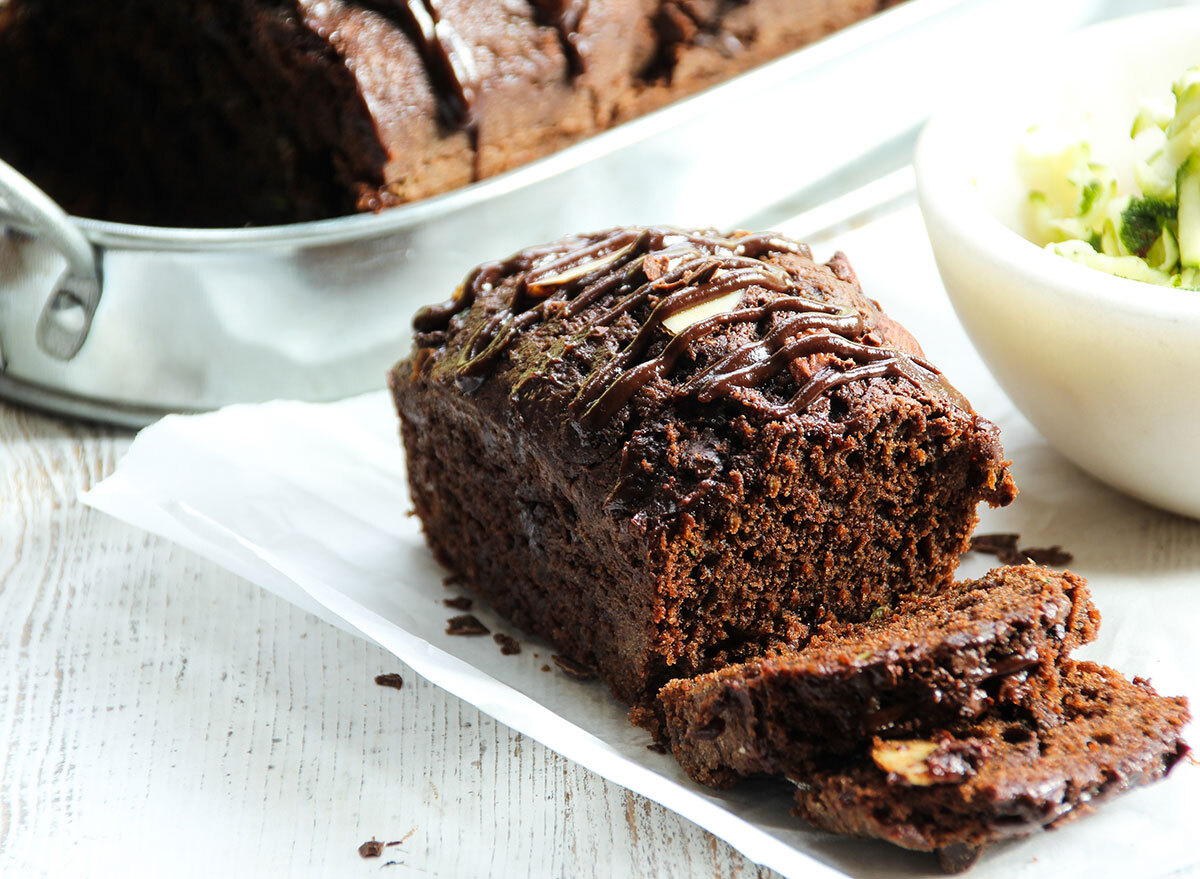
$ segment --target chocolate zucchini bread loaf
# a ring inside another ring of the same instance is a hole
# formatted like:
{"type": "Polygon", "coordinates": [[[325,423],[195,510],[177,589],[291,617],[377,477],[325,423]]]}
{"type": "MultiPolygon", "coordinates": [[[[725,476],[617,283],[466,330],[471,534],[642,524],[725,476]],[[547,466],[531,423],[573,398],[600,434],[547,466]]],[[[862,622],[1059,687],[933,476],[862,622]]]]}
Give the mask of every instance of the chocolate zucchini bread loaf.
{"type": "Polygon", "coordinates": [[[214,0],[119,0],[8,0],[0,3],[0,156],[29,175],[74,214],[157,225],[233,226],[308,220],[385,207],[443,192],[520,165],[625,120],[708,86],[864,18],[886,4],[876,0],[214,0]]]}
{"type": "Polygon", "coordinates": [[[1135,678],[1132,683],[1113,670],[1091,663],[1068,663],[1063,667],[1061,688],[1056,696],[1064,720],[1046,729],[1023,719],[994,714],[955,725],[925,740],[878,739],[860,755],[795,770],[797,813],[817,826],[842,833],[879,838],[906,848],[951,854],[951,867],[966,868],[980,846],[1058,826],[1090,811],[1097,804],[1127,790],[1162,779],[1189,750],[1179,734],[1189,718],[1185,699],[1160,697],[1147,683],[1135,678]]]}
{"type": "Polygon", "coordinates": [[[775,235],[629,227],[562,239],[474,269],[452,301],[417,313],[414,353],[390,374],[406,450],[412,501],[435,555],[496,610],[576,661],[594,668],[622,701],[647,705],[665,682],[803,644],[822,621],[863,621],[894,606],[906,595],[947,589],[982,500],[1005,505],[1016,495],[994,428],[927,362],[911,336],[862,293],[844,256],[818,265],[806,247],[775,235]]]}
{"type": "Polygon", "coordinates": [[[1076,576],[1031,565],[996,569],[980,580],[960,583],[940,594],[903,602],[898,610],[865,623],[826,627],[800,650],[732,666],[696,678],[672,681],[660,691],[666,733],[675,757],[695,780],[723,788],[750,773],[779,773],[821,756],[852,752],[877,735],[912,735],[976,717],[998,703],[1037,726],[1054,726],[1059,715],[1040,706],[1062,660],[1076,647],[1095,638],[1099,618],[1084,582],[1076,576]]]}

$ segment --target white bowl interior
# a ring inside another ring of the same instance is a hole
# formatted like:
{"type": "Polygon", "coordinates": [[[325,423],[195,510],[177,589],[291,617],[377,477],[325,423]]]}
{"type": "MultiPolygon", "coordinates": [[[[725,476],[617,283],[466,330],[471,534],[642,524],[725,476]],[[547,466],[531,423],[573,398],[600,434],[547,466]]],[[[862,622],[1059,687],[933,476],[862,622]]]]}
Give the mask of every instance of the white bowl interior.
{"type": "MultiPolygon", "coordinates": [[[[1007,77],[998,100],[970,115],[972,153],[964,156],[968,173],[974,178],[983,208],[1009,228],[1025,236],[1020,213],[1027,190],[1020,179],[1015,160],[1027,128],[1036,125],[1082,134],[1091,138],[1093,160],[1109,165],[1116,172],[1123,192],[1133,192],[1132,165],[1135,156],[1129,130],[1141,99],[1169,94],[1172,83],[1187,68],[1200,64],[1200,15],[1195,8],[1157,12],[1097,25],[1069,38],[1057,56],[1047,59],[1044,68],[1007,77]]],[[[1032,49],[1029,58],[1037,58],[1039,53],[1032,49]]]]}
{"type": "Polygon", "coordinates": [[[1133,151],[1128,133],[1140,99],[1163,94],[1186,68],[1200,64],[1200,8],[1193,7],[1139,15],[1098,25],[1049,44],[1031,43],[1009,69],[986,83],[975,83],[935,117],[921,139],[916,162],[920,198],[935,255],[956,311],[991,370],[1018,407],[1061,452],[1098,477],[1130,493],[1173,510],[1200,517],[1200,293],[1154,286],[1111,276],[1048,253],[1023,237],[1023,209],[1028,192],[1017,171],[1018,146],[1033,124],[1088,133],[1094,160],[1113,166],[1130,192],[1133,151]]]}

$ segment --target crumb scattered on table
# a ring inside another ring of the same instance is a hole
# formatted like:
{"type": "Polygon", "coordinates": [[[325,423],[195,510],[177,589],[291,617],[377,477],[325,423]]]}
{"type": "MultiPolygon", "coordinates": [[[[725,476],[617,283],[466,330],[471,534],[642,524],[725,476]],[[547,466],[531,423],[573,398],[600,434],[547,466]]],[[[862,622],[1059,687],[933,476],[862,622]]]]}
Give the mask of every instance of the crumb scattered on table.
{"type": "Polygon", "coordinates": [[[1060,567],[1073,562],[1073,555],[1058,545],[1047,547],[1019,547],[1020,535],[1015,533],[978,534],[971,538],[970,551],[994,555],[1004,565],[1020,564],[1029,561],[1037,564],[1060,567]]]}
{"type": "Polygon", "coordinates": [[[512,655],[519,654],[521,650],[519,641],[506,633],[497,633],[493,635],[493,639],[500,647],[500,651],[502,655],[512,655]]]}
{"type": "Polygon", "coordinates": [[[358,854],[363,858],[375,858],[381,855],[384,847],[384,843],[373,838],[358,847],[358,854]]]}
{"type": "Polygon", "coordinates": [[[376,685],[398,689],[401,689],[403,685],[403,680],[400,674],[396,673],[383,673],[375,676],[374,681],[376,685]]]}
{"type": "Polygon", "coordinates": [[[1074,555],[1063,550],[1061,546],[1055,545],[1047,548],[1024,548],[1018,551],[1022,557],[1038,564],[1059,567],[1071,563],[1074,555]]]}
{"type": "Polygon", "coordinates": [[[446,635],[476,636],[489,634],[490,630],[472,614],[464,614],[447,619],[446,635]]]}
{"type": "Polygon", "coordinates": [[[1015,533],[977,534],[970,539],[970,551],[979,553],[995,555],[1004,564],[1015,564],[1019,558],[1017,551],[1020,535],[1015,533]]]}
{"type": "Polygon", "coordinates": [[[470,610],[474,604],[471,598],[463,596],[458,597],[443,599],[443,604],[448,607],[459,610],[466,611],[470,610]]]}
{"type": "Polygon", "coordinates": [[[567,657],[552,654],[551,659],[565,674],[577,680],[590,680],[596,677],[595,672],[590,668],[567,657]]]}

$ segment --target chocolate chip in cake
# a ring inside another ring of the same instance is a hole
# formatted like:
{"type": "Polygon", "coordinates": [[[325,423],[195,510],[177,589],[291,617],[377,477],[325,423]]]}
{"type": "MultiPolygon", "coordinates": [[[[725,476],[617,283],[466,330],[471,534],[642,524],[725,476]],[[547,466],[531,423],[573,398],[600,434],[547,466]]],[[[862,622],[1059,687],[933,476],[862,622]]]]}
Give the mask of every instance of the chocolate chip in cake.
{"type": "Polygon", "coordinates": [[[401,689],[403,685],[403,680],[400,674],[396,673],[386,673],[375,676],[374,681],[379,686],[401,689]]]}
{"type": "Polygon", "coordinates": [[[473,599],[466,597],[461,596],[452,598],[443,599],[443,604],[446,606],[456,610],[467,611],[471,609],[473,605],[473,599]]]}
{"type": "Polygon", "coordinates": [[[507,634],[503,633],[497,633],[493,635],[493,639],[500,647],[500,652],[504,655],[513,655],[518,654],[522,651],[518,640],[507,634]]]}
{"type": "Polygon", "coordinates": [[[363,859],[379,857],[382,853],[384,846],[383,842],[373,838],[363,843],[358,849],[358,853],[363,859]]]}
{"type": "Polygon", "coordinates": [[[464,614],[447,619],[446,634],[451,635],[474,636],[490,634],[490,630],[480,621],[471,614],[464,614]]]}
{"type": "Polygon", "coordinates": [[[569,658],[558,655],[552,655],[551,659],[565,674],[577,680],[590,680],[596,677],[595,672],[590,668],[569,658]]]}

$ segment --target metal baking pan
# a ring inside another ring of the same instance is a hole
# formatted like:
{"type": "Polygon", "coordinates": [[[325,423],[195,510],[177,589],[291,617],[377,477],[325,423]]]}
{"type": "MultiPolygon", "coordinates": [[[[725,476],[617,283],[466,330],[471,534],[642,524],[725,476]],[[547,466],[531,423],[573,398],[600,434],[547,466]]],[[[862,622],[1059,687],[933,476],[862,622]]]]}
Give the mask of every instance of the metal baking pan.
{"type": "Polygon", "coordinates": [[[381,387],[385,370],[406,349],[411,312],[421,303],[444,297],[477,262],[573,231],[646,221],[726,227],[771,225],[841,188],[852,188],[878,164],[907,163],[912,131],[927,117],[949,79],[990,47],[1018,40],[1034,20],[1040,30],[1073,28],[1131,4],[1080,0],[911,0],[736,79],[509,173],[446,194],[379,213],[275,227],[203,230],[147,227],[68,217],[30,182],[0,161],[0,396],[69,414],[138,427],[169,411],[191,411],[276,398],[330,400],[381,387]]]}

